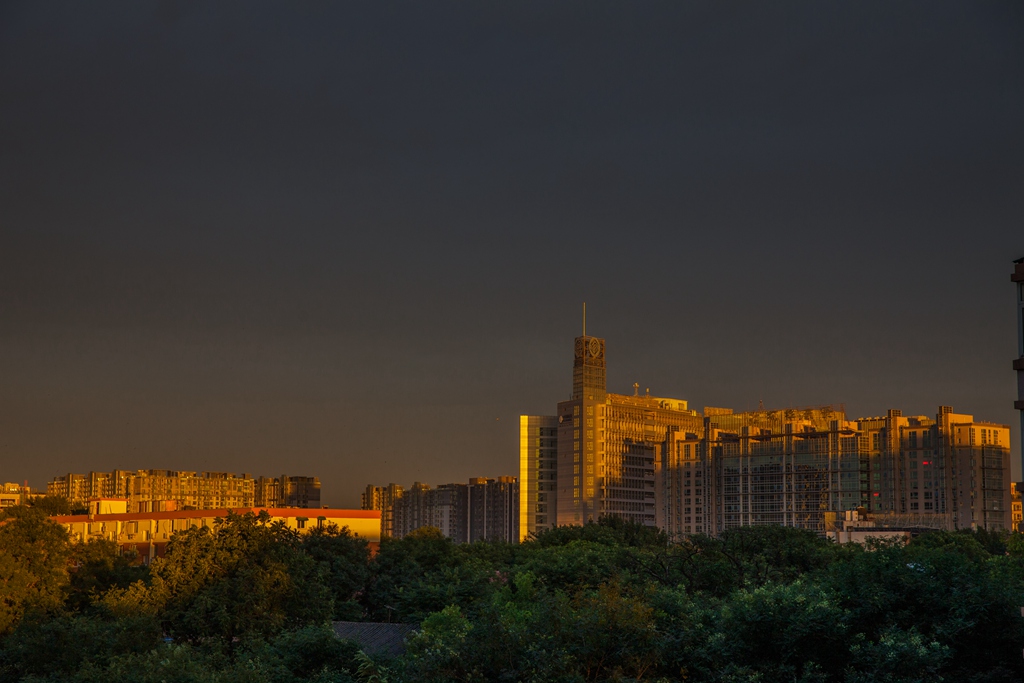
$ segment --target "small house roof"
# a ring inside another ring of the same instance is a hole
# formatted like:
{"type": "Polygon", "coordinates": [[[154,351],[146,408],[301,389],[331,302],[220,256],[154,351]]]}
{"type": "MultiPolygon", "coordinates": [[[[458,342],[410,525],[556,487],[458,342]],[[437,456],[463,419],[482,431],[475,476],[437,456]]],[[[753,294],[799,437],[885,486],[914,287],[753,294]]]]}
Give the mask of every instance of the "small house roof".
{"type": "Polygon", "coordinates": [[[405,642],[410,633],[418,629],[418,624],[370,622],[358,622],[336,621],[332,625],[337,638],[356,642],[365,653],[372,655],[379,654],[394,657],[403,654],[405,650],[405,642]]]}

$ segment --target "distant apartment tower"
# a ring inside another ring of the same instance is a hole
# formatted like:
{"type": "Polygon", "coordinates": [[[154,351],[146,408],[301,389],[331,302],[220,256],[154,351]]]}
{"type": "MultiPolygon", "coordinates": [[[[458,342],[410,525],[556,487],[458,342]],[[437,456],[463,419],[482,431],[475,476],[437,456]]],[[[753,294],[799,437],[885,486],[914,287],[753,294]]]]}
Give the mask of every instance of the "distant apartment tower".
{"type": "Polygon", "coordinates": [[[299,477],[261,478],[257,490],[257,481],[248,474],[237,475],[226,472],[154,470],[115,470],[111,472],[91,472],[87,475],[73,474],[55,478],[47,485],[47,494],[64,496],[77,505],[85,505],[88,500],[95,498],[123,498],[128,500],[130,513],[149,512],[165,507],[167,501],[174,501],[174,508],[181,510],[196,510],[253,507],[320,507],[320,483],[316,477],[299,477]]]}
{"type": "Polygon", "coordinates": [[[520,484],[516,477],[504,476],[496,479],[482,478],[473,478],[469,480],[468,495],[468,542],[489,541],[515,543],[520,540],[519,524],[520,484]]]}
{"type": "Polygon", "coordinates": [[[294,476],[282,475],[278,477],[260,477],[255,480],[254,493],[256,507],[282,507],[321,508],[321,485],[318,477],[294,476]]]}
{"type": "Polygon", "coordinates": [[[392,483],[385,486],[368,485],[361,496],[361,507],[365,510],[381,510],[381,537],[389,537],[394,535],[394,512],[393,507],[395,503],[403,494],[403,486],[392,483]]]}
{"type": "Polygon", "coordinates": [[[558,416],[534,416],[520,415],[520,466],[519,489],[519,540],[524,540],[531,535],[554,527],[557,523],[558,416]]]}
{"type": "Polygon", "coordinates": [[[1024,503],[1022,503],[1022,493],[1024,493],[1024,482],[1015,482],[1011,484],[1010,496],[1011,502],[1011,530],[1015,532],[1024,532],[1024,503]]]}
{"type": "Polygon", "coordinates": [[[282,504],[277,507],[288,507],[321,508],[321,484],[318,477],[281,475],[283,493],[282,504]]]}
{"type": "Polygon", "coordinates": [[[411,488],[405,490],[402,496],[393,502],[393,537],[401,538],[419,528],[432,525],[433,517],[430,507],[431,500],[429,495],[432,489],[429,485],[421,482],[414,482],[411,488]]]}
{"type": "Polygon", "coordinates": [[[1018,396],[1014,406],[1019,412],[1020,430],[1020,452],[1018,456],[1024,467],[1024,257],[1014,261],[1015,267],[1014,272],[1011,276],[1011,281],[1016,285],[1017,311],[1018,358],[1012,363],[1017,376],[1018,396]]]}
{"type": "Polygon", "coordinates": [[[454,483],[439,485],[436,489],[418,481],[393,503],[393,538],[401,538],[422,527],[435,527],[456,543],[484,540],[517,542],[519,534],[519,490],[517,477],[500,477],[496,479],[472,478],[468,484],[454,483]]]}
{"type": "Polygon", "coordinates": [[[469,508],[468,503],[468,488],[466,484],[451,483],[440,485],[435,489],[429,492],[427,496],[429,515],[428,525],[440,529],[443,534],[457,543],[465,543],[468,539],[469,508]]]}

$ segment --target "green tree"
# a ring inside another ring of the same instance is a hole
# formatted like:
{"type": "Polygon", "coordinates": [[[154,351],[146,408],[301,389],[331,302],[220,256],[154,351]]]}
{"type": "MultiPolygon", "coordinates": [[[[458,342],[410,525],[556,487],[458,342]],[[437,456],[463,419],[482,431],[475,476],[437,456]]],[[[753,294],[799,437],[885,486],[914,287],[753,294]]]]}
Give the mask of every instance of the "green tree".
{"type": "Polygon", "coordinates": [[[140,654],[148,652],[160,642],[161,634],[158,620],[147,616],[110,620],[92,616],[59,613],[53,616],[41,615],[23,620],[15,630],[0,643],[0,681],[18,681],[29,675],[62,679],[88,665],[104,667],[115,657],[133,653],[140,654]]]}
{"type": "Polygon", "coordinates": [[[8,510],[4,519],[0,521],[0,635],[9,632],[29,609],[49,611],[58,609],[63,602],[64,590],[68,583],[68,562],[71,552],[66,531],[62,527],[47,519],[40,510],[18,506],[8,510]]]}
{"type": "Polygon", "coordinates": [[[424,620],[419,631],[409,639],[406,661],[406,675],[409,680],[421,681],[425,683],[446,683],[452,681],[463,681],[472,679],[470,658],[464,648],[472,625],[456,606],[449,606],[438,612],[430,615],[424,620]]]}
{"type": "Polygon", "coordinates": [[[363,609],[358,600],[360,592],[365,588],[370,576],[370,554],[367,540],[353,536],[347,527],[339,529],[335,526],[314,529],[302,539],[302,547],[309,556],[321,565],[325,573],[325,580],[332,594],[334,609],[334,618],[341,620],[355,620],[362,616],[363,609]]]}
{"type": "Polygon", "coordinates": [[[115,542],[102,539],[95,539],[84,543],[74,544],[71,549],[70,560],[70,576],[65,604],[69,609],[80,611],[89,607],[92,602],[100,600],[105,593],[113,588],[127,589],[134,582],[145,579],[148,574],[148,568],[138,563],[136,555],[123,553],[115,542]]]}
{"type": "Polygon", "coordinates": [[[735,591],[722,605],[718,627],[723,637],[716,639],[723,668],[745,669],[760,672],[766,681],[790,681],[803,677],[811,681],[822,672],[831,677],[839,675],[848,663],[847,636],[848,632],[847,615],[837,596],[808,582],[796,581],[788,584],[767,584],[758,588],[735,591]]]}
{"type": "Polygon", "coordinates": [[[264,510],[259,516],[231,514],[213,529],[196,527],[175,534],[169,542],[166,555],[151,563],[149,585],[138,582],[126,589],[112,589],[101,603],[113,614],[158,613],[166,629],[178,639],[196,642],[215,636],[229,642],[248,634],[272,634],[284,629],[328,621],[333,611],[333,603],[323,566],[303,551],[299,534],[280,523],[272,523],[264,510]]]}
{"type": "Polygon", "coordinates": [[[370,564],[370,577],[361,601],[369,619],[380,621],[420,620],[431,612],[441,609],[451,602],[437,604],[432,586],[446,571],[455,569],[460,563],[460,557],[453,542],[434,527],[424,527],[400,539],[383,538],[378,551],[370,564]]]}
{"type": "Polygon", "coordinates": [[[881,632],[876,642],[855,642],[850,649],[852,657],[851,665],[845,677],[845,683],[931,683],[944,680],[939,673],[950,657],[950,649],[934,641],[928,642],[913,628],[907,631],[894,627],[889,627],[881,632]]]}
{"type": "Polygon", "coordinates": [[[28,505],[44,513],[48,516],[69,515],[79,512],[79,508],[73,508],[70,500],[65,497],[56,495],[47,495],[29,500],[28,505]]]}

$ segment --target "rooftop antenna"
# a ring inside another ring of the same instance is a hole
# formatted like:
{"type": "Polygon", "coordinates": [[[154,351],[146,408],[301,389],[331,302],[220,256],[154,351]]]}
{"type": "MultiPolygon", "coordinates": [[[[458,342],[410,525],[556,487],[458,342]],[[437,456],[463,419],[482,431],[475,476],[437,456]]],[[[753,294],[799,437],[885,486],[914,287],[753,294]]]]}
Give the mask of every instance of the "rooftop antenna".
{"type": "Polygon", "coordinates": [[[582,316],[582,327],[583,337],[586,337],[586,304],[587,303],[583,302],[582,311],[583,315],[582,316]]]}

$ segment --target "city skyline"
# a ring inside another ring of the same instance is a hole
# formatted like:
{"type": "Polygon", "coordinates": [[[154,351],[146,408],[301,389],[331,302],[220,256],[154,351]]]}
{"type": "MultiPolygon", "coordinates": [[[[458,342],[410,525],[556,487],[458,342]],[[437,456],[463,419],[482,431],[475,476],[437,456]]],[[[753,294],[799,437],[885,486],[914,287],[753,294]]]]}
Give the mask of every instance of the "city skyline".
{"type": "MultiPolygon", "coordinates": [[[[585,360],[582,365],[579,358],[599,357],[600,366],[598,372],[594,379],[595,386],[600,385],[602,394],[605,385],[606,369],[604,364],[605,352],[605,339],[596,337],[585,336],[576,338],[576,346],[580,348],[580,340],[583,339],[582,354],[577,347],[572,383],[573,389],[569,398],[578,398],[582,395],[585,360]],[[590,345],[596,343],[599,350],[591,352],[590,345]]],[[[526,428],[527,423],[522,421],[529,419],[530,428],[545,427],[552,431],[552,437],[557,428],[559,423],[556,417],[544,418],[552,422],[532,422],[541,418],[522,414],[518,416],[520,423],[517,429],[518,438],[516,455],[517,459],[516,466],[498,474],[499,479],[509,477],[518,478],[522,470],[525,456],[522,451],[522,442],[523,434],[521,430],[526,428]]],[[[688,400],[674,396],[670,398],[655,398],[663,403],[667,401],[673,406],[668,409],[681,411],[683,415],[691,414],[698,417],[703,409],[697,404],[691,407],[688,400]]],[[[759,399],[759,406],[747,410],[769,414],[773,413],[790,412],[794,409],[805,410],[810,404],[779,406],[766,406],[759,399]]],[[[1020,451],[1015,439],[1011,438],[1010,461],[1011,478],[1015,481],[1019,479],[1020,465],[1020,451]]],[[[325,503],[325,506],[355,509],[378,509],[366,507],[365,490],[374,488],[372,482],[369,486],[359,485],[357,496],[360,500],[358,504],[332,505],[325,503]]],[[[389,482],[406,481],[410,478],[401,473],[395,475],[388,475],[379,481],[387,486],[389,482]]],[[[651,395],[649,386],[643,389],[644,394],[640,394],[641,386],[638,382],[634,382],[632,386],[633,395],[642,398],[645,394],[649,399],[651,395]]],[[[885,412],[874,415],[858,415],[856,419],[861,420],[883,419],[885,412]]],[[[422,479],[427,485],[440,484],[442,480],[447,481],[442,477],[428,477],[422,479]]],[[[583,307],[582,331],[586,336],[586,303],[583,307]]],[[[839,413],[846,414],[846,407],[844,402],[837,402],[839,413]]],[[[46,482],[40,489],[51,488],[56,483],[56,479],[46,482]]],[[[907,412],[904,414],[917,416],[928,417],[928,413],[924,411],[920,413],[907,412]]],[[[1013,426],[1010,422],[1001,426],[1009,427],[1009,432],[1013,435],[1013,426]]],[[[473,478],[477,473],[464,475],[461,479],[473,478]]],[[[347,499],[352,497],[349,491],[345,491],[343,495],[347,499]]],[[[829,405],[824,408],[831,411],[833,406],[829,405]]],[[[627,394],[621,393],[620,398],[625,398],[627,394]]],[[[719,408],[709,408],[713,411],[722,410],[719,408]]],[[[571,523],[568,518],[561,523],[571,523]]],[[[421,480],[415,480],[414,484],[420,484],[421,480]]],[[[551,455],[547,457],[555,458],[553,450],[551,455]]],[[[247,473],[242,476],[251,477],[247,473]]],[[[902,412],[897,409],[897,415],[902,412]]],[[[817,410],[817,406],[810,409],[817,410]]],[[[232,472],[229,476],[235,476],[232,472]]],[[[399,491],[403,486],[399,485],[399,491]]]]}
{"type": "MultiPolygon", "coordinates": [[[[344,490],[332,492],[329,481],[325,490],[324,505],[328,507],[358,509],[362,506],[361,497],[366,485],[352,482],[346,484],[344,490]],[[340,499],[346,502],[336,505],[330,501],[340,499]],[[354,499],[354,503],[347,502],[354,499]]],[[[401,471],[391,471],[383,476],[368,481],[378,481],[385,484],[389,482],[405,482],[409,483],[423,481],[432,485],[444,481],[459,481],[481,475],[481,471],[477,469],[454,477],[432,476],[429,470],[425,476],[412,477],[401,471]]],[[[1011,439],[1010,461],[1011,465],[1011,478],[1015,481],[1019,480],[1021,469],[1019,439],[1014,423],[1011,419],[1006,424],[1010,427],[1011,439]]],[[[519,425],[516,423],[515,430],[517,437],[515,454],[503,453],[503,460],[516,461],[505,469],[498,472],[493,476],[519,476],[521,461],[519,437],[519,425]]],[[[789,405],[764,405],[763,399],[758,399],[758,406],[744,407],[743,410],[764,410],[770,412],[793,408],[797,404],[789,405]]],[[[846,402],[836,401],[835,404],[841,406],[841,410],[862,419],[885,416],[885,411],[873,414],[859,414],[847,411],[846,402]]],[[[34,489],[44,490],[54,483],[52,478],[44,482],[28,481],[34,489]]],[[[635,382],[627,389],[635,394],[642,391],[650,396],[650,387],[641,388],[640,382],[635,382]]],[[[93,472],[97,469],[90,466],[74,470],[85,474],[93,472]]],[[[694,412],[700,412],[702,403],[698,402],[688,409],[694,412]]],[[[907,415],[929,415],[928,410],[914,412],[906,412],[907,415]]],[[[684,405],[689,401],[674,395],[671,400],[681,400],[684,405]]],[[[432,470],[441,473],[447,469],[443,465],[432,470]]],[[[604,338],[600,340],[602,359],[604,355],[604,338]]],[[[601,380],[603,384],[605,368],[601,367],[601,380]]],[[[808,406],[814,405],[806,402],[797,405],[808,406]]],[[[130,468],[111,468],[117,470],[130,470],[130,468]]],[[[5,480],[20,481],[8,476],[5,480]]],[[[158,469],[151,467],[140,467],[138,469],[158,469]]],[[[54,476],[59,477],[68,474],[64,472],[54,476]]],[[[522,414],[515,417],[521,419],[526,416],[522,414]]],[[[628,391],[624,390],[621,394],[626,395],[628,391]]],[[[1010,410],[1011,415],[1018,411],[1010,410]]],[[[167,469],[185,469],[180,467],[167,469]]],[[[597,339],[595,336],[586,339],[597,339]]],[[[314,471],[311,476],[317,476],[314,471]]],[[[490,476],[494,473],[484,473],[490,476]]]]}
{"type": "Polygon", "coordinates": [[[929,3],[928,13],[891,3],[734,9],[676,3],[488,6],[384,8],[250,3],[243,22],[230,7],[139,2],[110,16],[79,4],[10,3],[0,9],[0,89],[13,94],[0,105],[0,477],[40,487],[58,474],[125,469],[303,473],[321,478],[325,505],[355,509],[366,482],[456,481],[518,472],[519,414],[548,415],[552,399],[569,398],[566,343],[580,333],[579,302],[588,301],[588,331],[610,342],[609,391],[681,397],[693,406],[776,407],[845,403],[847,415],[933,414],[939,404],[1011,426],[1014,453],[1021,448],[1013,369],[1017,325],[1007,273],[1023,252],[1024,106],[1021,13],[1011,4],[929,3]]]}

